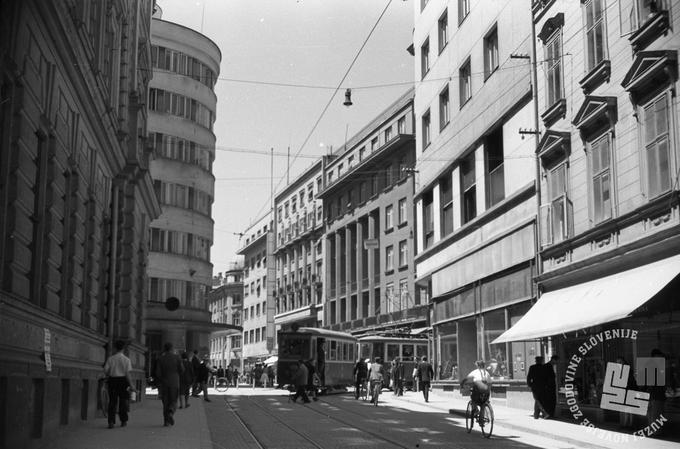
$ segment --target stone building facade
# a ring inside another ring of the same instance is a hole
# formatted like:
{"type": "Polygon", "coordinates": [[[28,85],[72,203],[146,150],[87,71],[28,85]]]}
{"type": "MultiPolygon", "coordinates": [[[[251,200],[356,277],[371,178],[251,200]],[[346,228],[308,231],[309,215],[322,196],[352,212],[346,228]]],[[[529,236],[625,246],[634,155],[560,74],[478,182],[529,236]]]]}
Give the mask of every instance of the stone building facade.
{"type": "Polygon", "coordinates": [[[80,0],[50,1],[4,1],[0,6],[0,210],[0,398],[0,447],[35,447],[49,440],[60,427],[95,418],[103,365],[115,339],[128,342],[126,353],[132,361],[136,386],[142,388],[144,376],[144,301],[147,292],[148,226],[160,213],[149,170],[150,143],[147,137],[147,95],[151,72],[151,21],[153,0],[117,0],[94,2],[80,0]]]}

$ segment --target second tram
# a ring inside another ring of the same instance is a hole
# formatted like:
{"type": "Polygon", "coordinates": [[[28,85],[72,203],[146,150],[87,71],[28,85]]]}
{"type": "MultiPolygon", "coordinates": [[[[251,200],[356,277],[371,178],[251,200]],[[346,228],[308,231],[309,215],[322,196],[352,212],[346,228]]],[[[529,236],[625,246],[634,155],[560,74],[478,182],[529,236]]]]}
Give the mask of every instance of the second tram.
{"type": "Polygon", "coordinates": [[[426,337],[404,336],[384,336],[374,335],[372,336],[365,336],[358,338],[359,356],[363,359],[368,359],[372,363],[376,357],[382,358],[385,371],[386,379],[384,379],[384,385],[389,385],[391,377],[390,368],[390,364],[395,358],[399,357],[401,362],[404,366],[404,387],[413,389],[413,369],[423,356],[429,356],[428,349],[428,341],[426,337]]]}

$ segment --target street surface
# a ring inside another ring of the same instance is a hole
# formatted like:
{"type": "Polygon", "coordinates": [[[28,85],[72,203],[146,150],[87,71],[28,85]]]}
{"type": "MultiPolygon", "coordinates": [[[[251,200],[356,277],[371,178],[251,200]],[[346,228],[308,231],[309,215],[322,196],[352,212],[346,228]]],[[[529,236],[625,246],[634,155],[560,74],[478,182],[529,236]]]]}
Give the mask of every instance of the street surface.
{"type": "MultiPolygon", "coordinates": [[[[300,398],[296,404],[288,400],[287,391],[241,388],[212,396],[212,402],[206,404],[206,411],[213,447],[218,448],[240,447],[293,449],[312,448],[498,448],[555,448],[566,449],[574,446],[558,441],[495,425],[491,439],[485,439],[476,426],[470,434],[466,433],[464,418],[452,415],[424,404],[410,403],[394,399],[391,392],[384,390],[378,407],[354,398],[351,394],[322,395],[318,401],[302,405],[300,398]]],[[[422,396],[407,392],[415,399],[422,396]]]]}

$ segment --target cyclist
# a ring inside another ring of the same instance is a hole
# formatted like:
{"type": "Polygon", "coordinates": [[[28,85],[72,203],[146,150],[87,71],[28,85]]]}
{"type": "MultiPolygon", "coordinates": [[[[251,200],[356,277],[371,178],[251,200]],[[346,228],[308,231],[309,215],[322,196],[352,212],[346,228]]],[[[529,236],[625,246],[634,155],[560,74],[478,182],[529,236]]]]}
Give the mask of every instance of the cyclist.
{"type": "Polygon", "coordinates": [[[375,362],[371,364],[371,366],[368,372],[368,378],[370,382],[371,388],[371,396],[372,400],[377,400],[377,398],[374,398],[374,393],[379,395],[382,387],[382,383],[384,376],[384,369],[382,365],[382,360],[380,357],[376,357],[375,362]],[[378,386],[378,388],[375,387],[378,386]]]}
{"type": "Polygon", "coordinates": [[[475,362],[477,367],[467,375],[461,382],[461,389],[465,387],[468,383],[472,385],[471,400],[475,407],[474,416],[477,417],[480,406],[489,400],[490,394],[491,377],[485,367],[485,363],[483,360],[479,360],[475,362]]]}
{"type": "Polygon", "coordinates": [[[363,359],[359,358],[355,364],[353,370],[353,374],[355,382],[355,399],[359,399],[360,392],[363,387],[367,377],[367,373],[368,369],[366,364],[363,359]]]}

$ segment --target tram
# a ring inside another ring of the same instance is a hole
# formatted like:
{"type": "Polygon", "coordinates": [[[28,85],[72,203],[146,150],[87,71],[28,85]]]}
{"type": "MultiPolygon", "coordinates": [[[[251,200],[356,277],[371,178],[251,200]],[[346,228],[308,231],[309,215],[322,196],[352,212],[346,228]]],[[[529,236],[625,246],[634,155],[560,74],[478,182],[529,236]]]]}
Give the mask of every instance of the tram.
{"type": "Polygon", "coordinates": [[[404,366],[404,387],[413,389],[413,369],[423,356],[428,356],[429,361],[428,340],[426,337],[416,336],[391,336],[373,335],[358,338],[358,347],[359,355],[363,360],[368,359],[372,363],[376,357],[382,358],[385,371],[384,385],[389,385],[391,377],[390,368],[391,361],[398,357],[404,366]]]}
{"type": "Polygon", "coordinates": [[[317,328],[302,327],[291,331],[278,331],[278,358],[277,381],[279,386],[292,384],[299,360],[310,362],[315,368],[319,378],[318,390],[325,391],[334,387],[343,387],[353,384],[353,369],[356,359],[356,349],[357,341],[356,337],[346,333],[317,328]]]}

